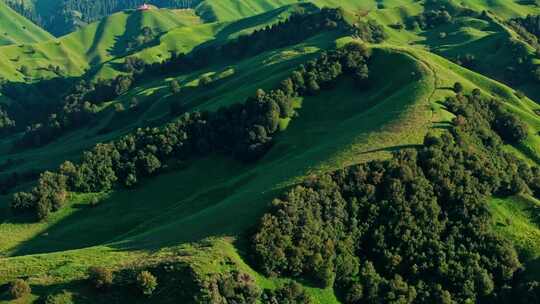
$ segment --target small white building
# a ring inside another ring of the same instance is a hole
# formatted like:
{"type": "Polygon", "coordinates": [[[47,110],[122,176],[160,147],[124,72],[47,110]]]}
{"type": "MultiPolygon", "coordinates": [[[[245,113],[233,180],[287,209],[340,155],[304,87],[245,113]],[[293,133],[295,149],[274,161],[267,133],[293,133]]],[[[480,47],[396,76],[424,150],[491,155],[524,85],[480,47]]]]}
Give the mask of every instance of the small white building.
{"type": "Polygon", "coordinates": [[[138,10],[142,11],[146,11],[151,9],[152,7],[149,5],[145,3],[144,4],[138,7],[138,10]]]}

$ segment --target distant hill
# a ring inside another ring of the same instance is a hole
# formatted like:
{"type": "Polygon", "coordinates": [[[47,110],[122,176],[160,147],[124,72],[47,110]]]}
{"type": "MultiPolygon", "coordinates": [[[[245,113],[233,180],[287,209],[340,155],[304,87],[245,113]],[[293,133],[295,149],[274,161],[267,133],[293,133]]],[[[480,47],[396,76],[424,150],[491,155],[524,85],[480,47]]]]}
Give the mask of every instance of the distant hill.
{"type": "Polygon", "coordinates": [[[31,45],[22,46],[18,45],[2,47],[1,52],[5,55],[0,58],[0,64],[3,68],[0,75],[9,80],[18,81],[25,79],[57,77],[56,73],[46,70],[48,66],[58,67],[63,76],[79,76],[87,70],[99,65],[116,57],[122,57],[131,52],[135,52],[139,48],[145,48],[156,42],[159,36],[172,29],[184,25],[192,25],[200,23],[199,19],[192,11],[178,10],[153,9],[148,11],[131,10],[117,13],[89,25],[77,31],[57,39],[49,35],[48,41],[31,45]],[[21,74],[21,67],[27,66],[29,70],[21,74]],[[146,27],[146,32],[142,32],[146,27]]]}
{"type": "Polygon", "coordinates": [[[286,5],[307,2],[313,3],[321,7],[341,7],[353,11],[361,9],[372,9],[377,7],[377,2],[372,0],[360,1],[321,0],[310,1],[288,0],[271,0],[249,1],[227,0],[204,0],[196,8],[197,14],[206,20],[212,21],[219,20],[218,21],[239,19],[263,13],[286,5]]]}
{"type": "Polygon", "coordinates": [[[34,43],[48,40],[54,37],[30,21],[20,15],[9,7],[4,3],[0,1],[0,46],[5,45],[23,43],[34,43]]]}
{"type": "Polygon", "coordinates": [[[69,0],[65,1],[57,0],[5,0],[10,6],[25,16],[57,36],[64,35],[77,29],[84,25],[123,10],[136,8],[145,3],[152,4],[161,8],[188,8],[193,7],[201,1],[199,0],[152,0],[148,1],[144,0],[69,0]]]}

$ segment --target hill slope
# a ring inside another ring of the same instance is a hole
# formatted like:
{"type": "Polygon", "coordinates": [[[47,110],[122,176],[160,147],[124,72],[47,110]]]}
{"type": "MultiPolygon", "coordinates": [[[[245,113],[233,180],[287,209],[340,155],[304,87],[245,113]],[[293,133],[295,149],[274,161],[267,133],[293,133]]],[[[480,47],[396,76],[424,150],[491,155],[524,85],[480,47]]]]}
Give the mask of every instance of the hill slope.
{"type": "Polygon", "coordinates": [[[18,14],[4,3],[0,1],[0,46],[4,45],[15,44],[35,43],[49,40],[53,38],[53,36],[23,17],[18,14]]]}
{"type": "MultiPolygon", "coordinates": [[[[194,284],[208,285],[230,272],[238,271],[250,275],[236,280],[252,282],[261,289],[276,290],[293,279],[283,276],[266,276],[253,258],[253,230],[269,210],[272,200],[305,181],[308,186],[317,176],[373,160],[389,159],[393,152],[423,147],[425,134],[439,134],[463,121],[445,108],[444,100],[459,91],[491,97],[526,125],[527,137],[517,144],[501,144],[497,147],[536,167],[540,158],[540,108],[535,93],[540,85],[531,81],[515,86],[504,74],[504,68],[518,63],[512,55],[511,40],[519,38],[500,20],[532,13],[540,14],[540,8],[507,1],[441,1],[451,12],[457,12],[448,23],[408,28],[409,20],[431,10],[423,2],[404,0],[380,1],[345,1],[315,0],[316,5],[344,6],[347,20],[357,23],[370,19],[382,24],[388,37],[384,43],[370,44],[369,83],[358,83],[356,78],[341,77],[320,87],[307,82],[311,93],[294,96],[294,116],[279,117],[271,148],[261,158],[251,162],[238,161],[234,152],[210,151],[191,158],[182,156],[159,164],[162,170],[144,177],[137,186],[113,188],[102,192],[71,192],[66,203],[42,222],[31,222],[29,216],[13,214],[9,205],[10,195],[0,195],[0,284],[24,277],[31,285],[33,291],[20,302],[41,302],[48,296],[72,298],[75,303],[108,303],[119,298],[131,303],[203,303],[193,299],[194,284]],[[93,265],[116,270],[117,281],[110,290],[99,292],[88,286],[87,271],[93,265]],[[133,275],[142,269],[148,270],[158,277],[158,287],[152,297],[143,297],[134,292],[133,275]],[[480,11],[490,9],[485,15],[461,11],[465,6],[480,11]],[[475,56],[474,64],[464,64],[461,55],[475,56]]],[[[98,143],[115,140],[126,134],[142,135],[141,127],[161,127],[168,122],[176,122],[197,113],[225,113],[217,122],[209,120],[196,126],[204,140],[206,124],[226,126],[246,115],[247,110],[236,116],[234,110],[262,94],[280,86],[297,69],[306,69],[308,62],[350,42],[365,43],[359,34],[325,31],[279,48],[272,46],[250,56],[228,57],[217,47],[206,64],[186,69],[170,70],[148,76],[115,98],[97,103],[95,120],[81,127],[75,126],[44,146],[21,149],[10,149],[21,134],[11,134],[0,139],[0,176],[7,177],[22,172],[54,170],[65,160],[80,161],[82,153],[98,143]]],[[[18,65],[43,66],[51,62],[61,64],[67,76],[115,77],[126,56],[138,56],[148,62],[161,62],[171,50],[188,53],[212,45],[222,45],[235,38],[283,21],[294,12],[311,9],[309,5],[287,5],[297,1],[219,1],[207,0],[197,8],[203,19],[215,19],[219,22],[203,23],[190,11],[121,12],[52,42],[33,44],[34,54],[11,45],[0,49],[13,58],[20,55],[19,62],[4,61],[9,75],[17,73],[18,65]],[[160,34],[153,40],[130,51],[125,49],[146,25],[160,34]]],[[[490,221],[477,230],[493,231],[514,245],[529,277],[539,279],[540,227],[536,214],[540,202],[525,191],[511,196],[492,197],[484,207],[490,211],[490,221]]],[[[339,286],[322,287],[313,283],[312,277],[295,278],[316,303],[342,303],[344,297],[337,290],[339,286]]],[[[143,150],[157,151],[168,145],[172,135],[147,143],[143,150]]],[[[25,179],[10,191],[26,190],[35,184],[25,179]]],[[[489,278],[480,274],[471,285],[484,283],[489,294],[489,278]]],[[[136,167],[143,163],[150,167],[156,163],[137,155],[136,167]]],[[[396,208],[387,215],[388,219],[401,218],[396,208]]],[[[32,72],[37,84],[44,73],[37,70],[32,72]]],[[[260,127],[250,137],[266,137],[260,127]]],[[[473,265],[483,262],[465,254],[473,265]]],[[[394,286],[404,286],[399,278],[395,278],[394,286]]],[[[316,213],[302,219],[309,223],[316,213]]],[[[201,140],[194,149],[206,146],[201,140]]],[[[6,294],[0,301],[8,301],[6,294]]]]}
{"type": "MultiPolygon", "coordinates": [[[[49,65],[60,67],[63,77],[82,75],[86,70],[94,68],[105,62],[117,57],[122,57],[135,51],[137,48],[129,48],[129,43],[134,43],[142,34],[145,27],[151,29],[147,44],[152,44],[162,34],[176,27],[197,24],[200,20],[189,11],[163,10],[156,9],[147,12],[137,11],[131,11],[118,13],[103,19],[69,35],[60,38],[22,47],[16,46],[7,46],[0,49],[5,56],[0,60],[0,65],[4,67],[1,75],[8,80],[20,81],[27,77],[40,79],[59,77],[56,73],[47,69],[49,65]],[[21,66],[27,66],[32,68],[26,73],[20,73],[21,66]]],[[[138,48],[146,47],[149,45],[142,45],[138,48]]]]}

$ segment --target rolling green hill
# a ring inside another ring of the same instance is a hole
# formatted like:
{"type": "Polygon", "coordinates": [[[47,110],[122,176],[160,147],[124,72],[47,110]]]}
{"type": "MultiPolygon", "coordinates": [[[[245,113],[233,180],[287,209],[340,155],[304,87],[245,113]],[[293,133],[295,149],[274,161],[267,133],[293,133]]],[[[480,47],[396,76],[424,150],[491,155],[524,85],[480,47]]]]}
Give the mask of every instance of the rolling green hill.
{"type": "Polygon", "coordinates": [[[18,14],[10,8],[4,3],[0,1],[0,46],[14,44],[35,43],[49,40],[53,38],[53,36],[18,14]]]}
{"type": "MultiPolygon", "coordinates": [[[[222,291],[228,286],[210,283],[233,270],[248,274],[235,282],[248,281],[262,289],[277,290],[290,281],[298,281],[315,303],[356,303],[340,294],[340,286],[321,287],[309,276],[266,275],[254,258],[253,234],[267,211],[276,209],[271,202],[296,185],[312,185],[316,177],[370,161],[391,159],[393,152],[422,148],[426,134],[441,134],[457,126],[467,113],[452,114],[444,103],[445,98],[456,95],[456,82],[463,86],[463,95],[475,90],[484,97],[497,99],[496,103],[526,125],[528,135],[518,143],[503,143],[498,148],[534,167],[540,164],[540,85],[528,73],[538,65],[536,50],[505,22],[510,18],[540,13],[540,7],[514,1],[420,1],[406,0],[352,1],[312,0],[313,5],[284,0],[205,0],[193,10],[124,11],[112,15],[65,36],[47,41],[18,41],[16,45],[0,46],[0,75],[24,88],[55,78],[94,80],[128,74],[121,69],[126,57],[134,56],[148,63],[160,64],[179,52],[198,59],[197,52],[213,46],[202,64],[145,75],[113,99],[96,102],[94,118],[87,125],[73,126],[45,145],[23,149],[13,145],[23,135],[8,133],[0,138],[0,178],[36,171],[55,170],[67,159],[78,164],[84,152],[97,144],[116,140],[125,134],[142,134],[141,127],[160,127],[183,119],[185,113],[225,113],[224,128],[249,111],[235,117],[234,109],[275,88],[296,71],[309,68],[309,60],[327,55],[351,42],[369,46],[369,84],[359,85],[356,78],[342,76],[314,90],[307,77],[305,85],[314,91],[293,96],[294,115],[277,117],[279,122],[268,151],[259,159],[249,162],[239,160],[233,151],[223,152],[218,148],[202,154],[197,149],[205,144],[195,140],[195,157],[182,156],[160,163],[160,174],[150,174],[133,187],[116,187],[102,192],[82,191],[65,193],[67,201],[43,221],[35,222],[30,216],[15,214],[9,205],[13,193],[34,187],[36,178],[24,179],[0,196],[0,284],[7,284],[18,278],[28,281],[33,291],[16,301],[20,303],[39,303],[49,296],[70,303],[108,303],[119,300],[131,303],[221,303],[192,298],[199,286],[222,291]],[[281,46],[266,46],[260,51],[232,57],[231,41],[247,39],[246,45],[264,44],[254,36],[286,20],[296,12],[317,13],[316,7],[342,7],[347,25],[361,27],[367,19],[382,25],[387,36],[383,43],[369,43],[362,32],[327,30],[281,46]],[[88,269],[94,265],[114,270],[117,276],[111,289],[95,290],[87,281],[88,269]],[[133,287],[133,272],[145,268],[157,276],[158,287],[152,296],[141,296],[133,287]],[[430,18],[431,9],[442,9],[448,10],[452,20],[430,18]],[[145,27],[152,29],[152,40],[136,43],[145,27]],[[61,73],[49,70],[48,65],[60,67],[61,73]],[[174,112],[173,105],[181,105],[180,115],[174,112]],[[21,66],[31,67],[23,74],[21,66]]],[[[540,280],[540,224],[537,219],[540,202],[530,190],[490,197],[485,207],[489,220],[477,230],[490,231],[510,243],[517,252],[526,278],[540,280]]],[[[144,149],[157,150],[169,143],[166,135],[158,144],[149,141],[144,149]]],[[[7,287],[0,291],[0,303],[10,302],[7,287]]],[[[487,287],[488,293],[478,303],[497,303],[487,287]]],[[[308,227],[315,215],[311,214],[303,219],[308,227]]],[[[476,152],[480,147],[468,146],[468,152],[476,152]]],[[[398,303],[386,297],[381,303],[398,303]]],[[[397,218],[403,210],[394,209],[397,218]]],[[[476,155],[468,155],[471,163],[476,155]]],[[[146,160],[137,157],[137,164],[146,160]]]]}
{"type": "Polygon", "coordinates": [[[6,55],[1,59],[0,64],[4,67],[2,75],[6,79],[19,81],[26,77],[37,78],[46,78],[57,77],[56,73],[47,70],[48,65],[59,66],[62,72],[62,76],[81,76],[86,70],[98,67],[102,64],[116,57],[122,57],[131,52],[128,48],[128,43],[137,39],[143,28],[148,27],[152,29],[155,39],[169,30],[184,25],[193,25],[199,23],[198,18],[189,11],[161,10],[156,9],[147,12],[133,11],[118,13],[90,25],[80,30],[58,39],[51,39],[42,43],[2,47],[1,52],[6,55]],[[26,75],[19,71],[22,66],[32,67],[26,75]]]}
{"type": "Polygon", "coordinates": [[[135,9],[145,3],[156,5],[162,8],[181,9],[186,9],[191,8],[198,4],[201,0],[154,0],[150,1],[136,0],[101,0],[93,1],[65,0],[3,0],[10,6],[22,15],[30,19],[56,36],[62,36],[72,32],[88,24],[118,12],[129,9],[135,9]]]}

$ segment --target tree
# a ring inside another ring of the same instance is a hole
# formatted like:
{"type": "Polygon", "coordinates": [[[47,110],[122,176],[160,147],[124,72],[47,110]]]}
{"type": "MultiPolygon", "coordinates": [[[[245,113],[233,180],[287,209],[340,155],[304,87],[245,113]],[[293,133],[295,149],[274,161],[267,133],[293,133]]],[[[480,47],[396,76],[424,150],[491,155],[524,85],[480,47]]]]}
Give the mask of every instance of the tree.
{"type": "Polygon", "coordinates": [[[540,66],[538,67],[536,67],[533,71],[533,78],[536,82],[540,82],[540,66]]]}
{"type": "Polygon", "coordinates": [[[119,102],[114,104],[114,109],[116,113],[120,113],[125,112],[125,108],[123,104],[119,102]]]}
{"type": "Polygon", "coordinates": [[[160,161],[154,154],[150,153],[143,153],[142,150],[139,154],[138,159],[138,165],[146,175],[150,175],[154,173],[159,169],[161,168],[161,163],[160,161]]]}
{"type": "Polygon", "coordinates": [[[26,192],[18,192],[13,195],[11,202],[11,207],[14,211],[19,212],[23,212],[31,210],[35,207],[37,199],[36,198],[34,194],[26,192]]]}
{"type": "Polygon", "coordinates": [[[199,83],[202,87],[208,87],[212,82],[212,78],[207,75],[205,75],[200,78],[199,83]]]}
{"type": "Polygon", "coordinates": [[[20,279],[16,279],[16,280],[12,282],[9,288],[9,292],[10,296],[14,299],[18,299],[30,294],[31,292],[31,288],[29,284],[24,280],[20,279]]]}
{"type": "Polygon", "coordinates": [[[148,296],[152,295],[152,294],[157,287],[158,283],[156,277],[152,275],[149,271],[142,271],[137,275],[136,282],[137,280],[137,285],[139,289],[144,295],[148,296]]]}
{"type": "Polygon", "coordinates": [[[263,304],[279,304],[283,303],[292,304],[309,304],[314,303],[312,298],[305,290],[301,285],[293,281],[286,283],[275,291],[266,290],[261,299],[263,304]]]}
{"type": "Polygon", "coordinates": [[[129,109],[136,110],[138,109],[139,105],[139,100],[135,97],[131,98],[131,99],[129,103],[129,109]]]}
{"type": "Polygon", "coordinates": [[[47,295],[46,300],[45,298],[44,304],[70,304],[75,303],[73,298],[73,294],[64,290],[63,292],[52,294],[47,295]]]}
{"type": "Polygon", "coordinates": [[[495,125],[495,129],[500,136],[508,143],[518,143],[522,141],[527,138],[528,134],[528,126],[519,120],[514,116],[507,113],[502,113],[496,118],[495,125]]]}
{"type": "Polygon", "coordinates": [[[116,80],[116,84],[114,89],[117,96],[121,95],[129,90],[133,82],[132,78],[128,76],[121,75],[119,76],[118,76],[116,80]]]}
{"type": "Polygon", "coordinates": [[[22,65],[19,70],[19,72],[25,76],[28,76],[30,74],[30,70],[27,65],[22,65]]]}
{"type": "Polygon", "coordinates": [[[67,197],[67,177],[61,174],[46,171],[40,175],[37,186],[33,190],[33,195],[37,198],[36,213],[38,219],[42,220],[48,217],[49,213],[60,209],[64,203],[67,197]]]}
{"type": "Polygon", "coordinates": [[[453,87],[453,89],[456,94],[460,94],[462,93],[464,89],[463,85],[460,82],[456,82],[453,87]]]}
{"type": "Polygon", "coordinates": [[[176,79],[173,79],[169,84],[171,92],[174,94],[178,94],[181,90],[181,87],[179,83],[176,79]]]}
{"type": "Polygon", "coordinates": [[[113,282],[114,277],[113,272],[109,269],[101,267],[92,267],[88,269],[88,280],[94,288],[99,289],[105,289],[111,286],[113,282]]]}

